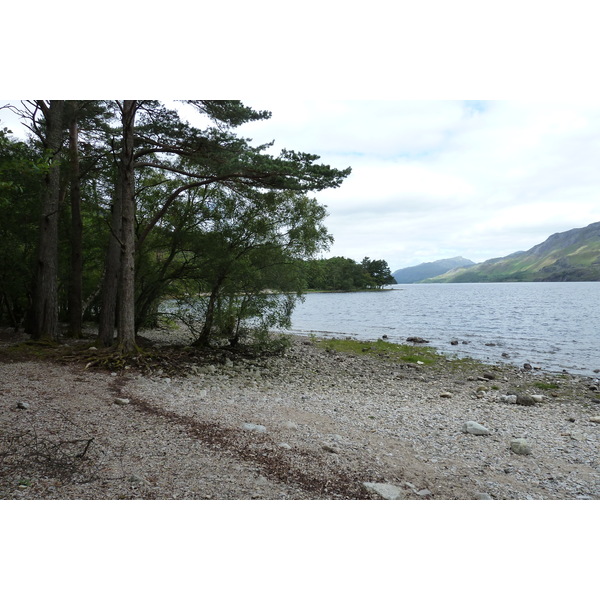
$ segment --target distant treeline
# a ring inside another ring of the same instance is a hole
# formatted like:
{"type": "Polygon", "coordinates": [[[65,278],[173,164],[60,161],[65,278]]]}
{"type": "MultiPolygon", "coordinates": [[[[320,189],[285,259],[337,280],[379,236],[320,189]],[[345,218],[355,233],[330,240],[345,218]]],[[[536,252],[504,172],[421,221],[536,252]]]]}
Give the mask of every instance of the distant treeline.
{"type": "Polygon", "coordinates": [[[380,289],[387,285],[396,283],[385,260],[372,260],[367,256],[359,263],[351,259],[343,257],[334,257],[327,259],[305,260],[303,266],[306,286],[309,290],[346,291],[352,291],[370,289],[380,289]]]}

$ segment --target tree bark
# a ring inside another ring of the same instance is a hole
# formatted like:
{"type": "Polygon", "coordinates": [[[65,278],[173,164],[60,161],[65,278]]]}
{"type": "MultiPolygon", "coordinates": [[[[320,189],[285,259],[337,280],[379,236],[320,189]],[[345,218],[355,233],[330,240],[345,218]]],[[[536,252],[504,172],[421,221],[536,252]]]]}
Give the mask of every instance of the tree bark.
{"type": "Polygon", "coordinates": [[[46,105],[45,101],[39,101],[39,105],[45,116],[47,128],[45,145],[50,154],[49,170],[47,174],[39,237],[38,256],[34,289],[32,320],[32,339],[45,339],[57,341],[59,336],[58,321],[58,225],[60,198],[60,157],[62,141],[62,127],[64,100],[55,100],[46,105]]]}
{"type": "Polygon", "coordinates": [[[122,117],[123,146],[122,146],[120,175],[122,179],[121,246],[121,267],[119,291],[118,338],[119,351],[126,353],[134,351],[136,347],[135,340],[135,189],[134,141],[135,119],[139,101],[132,100],[123,101],[122,117]]]}
{"type": "Polygon", "coordinates": [[[82,335],[82,291],[83,269],[83,226],[81,212],[81,197],[78,140],[78,109],[77,102],[73,100],[69,126],[70,187],[71,221],[71,271],[69,285],[68,305],[69,309],[69,336],[79,339],[82,335]]]}
{"type": "Polygon", "coordinates": [[[120,174],[121,168],[119,164],[111,213],[110,229],[111,233],[108,244],[105,265],[105,269],[102,287],[100,309],[98,338],[97,343],[102,346],[109,347],[113,345],[116,322],[116,317],[119,281],[121,265],[121,238],[122,216],[122,179],[120,174]]]}

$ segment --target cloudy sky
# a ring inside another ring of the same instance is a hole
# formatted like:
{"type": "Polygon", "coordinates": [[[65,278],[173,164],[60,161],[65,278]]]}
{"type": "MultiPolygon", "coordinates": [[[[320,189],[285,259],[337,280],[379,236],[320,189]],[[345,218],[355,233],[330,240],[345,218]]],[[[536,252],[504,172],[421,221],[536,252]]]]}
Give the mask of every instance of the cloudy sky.
{"type": "MultiPolygon", "coordinates": [[[[528,248],[545,240],[550,234],[600,221],[600,102],[485,101],[341,100],[240,98],[252,107],[272,111],[272,119],[240,127],[239,133],[259,143],[275,140],[274,153],[284,148],[318,154],[323,162],[338,168],[352,167],[352,173],[339,188],[320,192],[316,197],[328,207],[327,226],[335,241],[327,256],[344,256],[359,260],[366,256],[385,259],[392,270],[425,262],[459,255],[478,262],[528,248]]],[[[0,121],[9,116],[3,110],[0,121]]]]}
{"type": "Polygon", "coordinates": [[[462,256],[477,262],[528,249],[556,232],[600,222],[600,103],[575,101],[522,101],[310,100],[294,99],[272,100],[250,97],[241,99],[252,107],[273,111],[271,120],[244,125],[237,131],[259,143],[275,140],[274,151],[286,148],[318,154],[323,162],[338,168],[352,167],[352,173],[339,188],[318,193],[317,198],[328,207],[327,227],[336,240],[327,256],[385,258],[392,270],[438,259],[462,256]]]}

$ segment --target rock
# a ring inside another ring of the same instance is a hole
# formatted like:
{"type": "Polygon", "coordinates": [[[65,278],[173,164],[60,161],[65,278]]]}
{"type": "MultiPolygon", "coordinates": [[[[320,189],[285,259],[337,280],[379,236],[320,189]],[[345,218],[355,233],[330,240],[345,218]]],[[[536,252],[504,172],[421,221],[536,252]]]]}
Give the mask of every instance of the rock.
{"type": "Polygon", "coordinates": [[[479,492],[474,494],[474,499],[479,500],[493,500],[493,498],[488,494],[479,492]]]}
{"type": "Polygon", "coordinates": [[[323,450],[334,454],[339,454],[340,450],[335,446],[327,444],[324,444],[322,447],[323,450]]]}
{"type": "Polygon", "coordinates": [[[516,403],[517,405],[526,406],[532,406],[536,404],[536,402],[533,398],[532,396],[528,395],[519,394],[516,399],[516,403]]]}
{"type": "Polygon", "coordinates": [[[472,421],[467,421],[462,428],[463,433],[469,433],[475,435],[491,435],[491,432],[487,428],[476,422],[472,421]]]}
{"type": "Polygon", "coordinates": [[[131,483],[141,484],[146,485],[151,485],[150,482],[143,477],[137,474],[132,474],[129,479],[131,483]]]}
{"type": "Polygon", "coordinates": [[[532,365],[530,363],[526,363],[523,365],[523,369],[526,370],[532,370],[532,365]]]}
{"type": "Polygon", "coordinates": [[[584,433],[580,432],[571,432],[570,435],[571,439],[582,442],[587,441],[587,437],[584,433]]]}
{"type": "Polygon", "coordinates": [[[600,415],[598,416],[594,416],[590,417],[590,422],[595,423],[600,423],[600,415]]]}
{"type": "Polygon", "coordinates": [[[425,488],[417,492],[417,495],[421,497],[432,497],[433,495],[433,494],[430,490],[425,488]]]}
{"type": "Polygon", "coordinates": [[[536,403],[544,402],[545,398],[543,395],[531,395],[531,399],[536,403]]]}
{"type": "Polygon", "coordinates": [[[421,344],[430,343],[428,342],[430,341],[420,337],[413,336],[411,337],[406,338],[406,341],[409,342],[421,344]]]}
{"type": "Polygon", "coordinates": [[[298,429],[298,425],[295,422],[291,421],[287,421],[283,424],[285,428],[293,430],[297,430],[298,429]]]}
{"type": "Polygon", "coordinates": [[[505,395],[500,396],[500,401],[509,404],[516,404],[517,402],[517,395],[509,394],[505,395]]]}
{"type": "Polygon", "coordinates": [[[453,345],[458,345],[459,343],[459,341],[457,340],[451,340],[450,344],[453,345]]]}
{"type": "Polygon", "coordinates": [[[494,374],[487,372],[488,373],[485,373],[481,376],[486,380],[495,380],[496,378],[494,374]]]}
{"type": "Polygon", "coordinates": [[[17,404],[17,408],[25,410],[30,408],[30,404],[26,402],[20,401],[17,404]]]}
{"type": "Polygon", "coordinates": [[[454,395],[450,392],[447,391],[443,392],[440,395],[441,398],[452,398],[453,396],[454,395]]]}
{"type": "Polygon", "coordinates": [[[97,347],[93,346],[92,346],[87,349],[91,351],[96,351],[97,349],[97,347]]]}
{"type": "Polygon", "coordinates": [[[248,431],[252,431],[258,433],[266,433],[266,427],[262,425],[251,423],[244,423],[242,427],[243,427],[244,430],[248,431]]]}
{"type": "Polygon", "coordinates": [[[514,453],[521,455],[531,455],[532,451],[530,446],[526,439],[522,438],[516,438],[511,441],[510,448],[514,453]]]}
{"type": "Polygon", "coordinates": [[[375,493],[387,500],[396,500],[404,498],[404,491],[400,488],[391,484],[370,482],[363,482],[363,485],[366,489],[375,493]]]}
{"type": "Polygon", "coordinates": [[[291,446],[289,444],[285,443],[279,443],[278,446],[279,447],[286,450],[291,450],[291,446]]]}
{"type": "Polygon", "coordinates": [[[120,405],[126,405],[130,403],[130,400],[126,398],[116,398],[114,402],[115,404],[120,405]]]}

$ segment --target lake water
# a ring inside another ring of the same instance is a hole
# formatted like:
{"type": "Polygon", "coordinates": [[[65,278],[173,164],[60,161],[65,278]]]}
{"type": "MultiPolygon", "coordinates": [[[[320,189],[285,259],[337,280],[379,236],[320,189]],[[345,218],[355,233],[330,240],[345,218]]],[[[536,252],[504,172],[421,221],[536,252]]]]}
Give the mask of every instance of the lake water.
{"type": "Polygon", "coordinates": [[[320,337],[353,337],[364,340],[374,340],[386,335],[389,341],[404,343],[407,337],[414,336],[425,338],[439,351],[461,357],[469,356],[489,363],[506,362],[521,365],[527,362],[548,371],[567,371],[571,373],[598,376],[593,372],[600,367],[600,282],[561,283],[422,284],[398,285],[386,292],[332,293],[308,294],[304,303],[299,303],[292,316],[292,333],[305,334],[313,333],[320,337]],[[459,345],[450,345],[451,340],[459,340],[459,345]]]}

